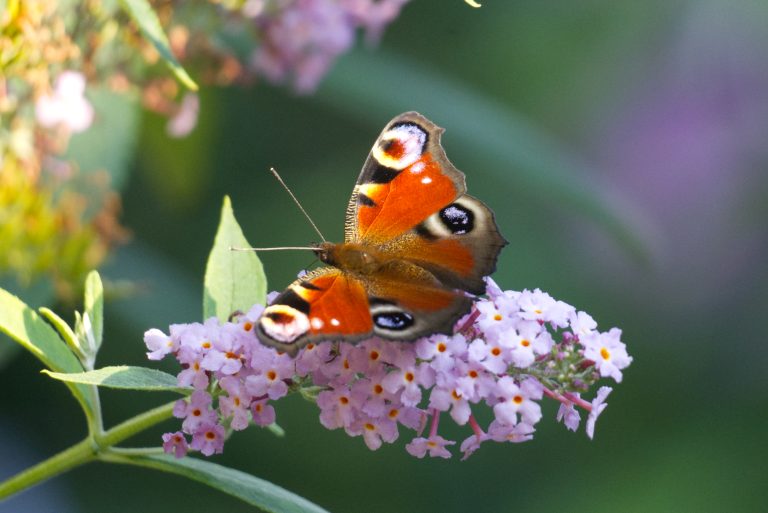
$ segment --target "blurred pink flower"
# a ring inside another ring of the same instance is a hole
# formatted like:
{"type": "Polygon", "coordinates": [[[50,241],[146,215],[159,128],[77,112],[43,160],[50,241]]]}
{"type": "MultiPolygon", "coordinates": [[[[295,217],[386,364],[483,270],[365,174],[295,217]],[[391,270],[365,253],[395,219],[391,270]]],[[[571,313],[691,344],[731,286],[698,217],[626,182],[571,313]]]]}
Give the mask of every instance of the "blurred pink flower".
{"type": "Polygon", "coordinates": [[[83,74],[73,71],[64,71],[57,77],[52,94],[39,97],[36,102],[35,109],[37,121],[46,128],[50,128],[60,125],[66,126],[72,132],[77,133],[85,131],[92,123],[94,116],[94,110],[92,106],[84,96],[86,81],[83,74]]]}
{"type": "Polygon", "coordinates": [[[274,10],[254,10],[258,13],[254,18],[262,34],[262,44],[252,55],[251,64],[255,71],[274,83],[291,82],[297,93],[308,93],[313,91],[339,55],[349,50],[354,43],[355,33],[358,28],[366,29],[369,41],[377,40],[385,26],[395,18],[407,0],[294,0],[283,4],[282,8],[274,10]]]}

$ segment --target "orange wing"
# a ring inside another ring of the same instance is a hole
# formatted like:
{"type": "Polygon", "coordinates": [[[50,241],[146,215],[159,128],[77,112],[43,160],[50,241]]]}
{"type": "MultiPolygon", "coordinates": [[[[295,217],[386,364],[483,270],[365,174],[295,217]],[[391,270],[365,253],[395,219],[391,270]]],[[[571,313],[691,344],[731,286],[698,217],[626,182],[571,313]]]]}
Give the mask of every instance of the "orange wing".
{"type": "Polygon", "coordinates": [[[440,136],[443,130],[416,112],[407,112],[393,119],[381,133],[363,167],[349,203],[345,228],[345,242],[353,242],[378,245],[404,234],[463,194],[466,190],[464,175],[453,166],[447,158],[440,144],[440,136]]]}
{"type": "Polygon", "coordinates": [[[338,269],[330,267],[325,267],[312,272],[295,281],[267,307],[258,321],[256,332],[261,342],[293,355],[302,347],[311,341],[341,339],[355,341],[369,336],[373,330],[373,322],[371,317],[367,293],[361,282],[338,269]]]}
{"type": "Polygon", "coordinates": [[[481,294],[486,290],[483,277],[493,273],[499,252],[507,243],[499,233],[491,210],[479,200],[465,194],[465,177],[447,158],[439,140],[444,130],[414,111],[395,117],[384,129],[375,143],[359,177],[348,206],[345,233],[345,242],[372,246],[394,259],[401,259],[418,265],[431,272],[446,287],[481,294]]]}

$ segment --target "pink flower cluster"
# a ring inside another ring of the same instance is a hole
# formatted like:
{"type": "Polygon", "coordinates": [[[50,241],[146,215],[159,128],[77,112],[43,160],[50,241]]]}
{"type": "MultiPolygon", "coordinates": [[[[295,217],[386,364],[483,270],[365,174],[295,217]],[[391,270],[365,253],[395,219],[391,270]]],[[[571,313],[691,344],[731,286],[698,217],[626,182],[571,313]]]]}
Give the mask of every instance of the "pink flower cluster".
{"type": "Polygon", "coordinates": [[[261,45],[252,55],[252,65],[257,72],[274,82],[292,82],[294,89],[300,93],[312,92],[338,56],[350,49],[354,42],[356,30],[366,28],[369,40],[378,38],[385,26],[396,18],[402,7],[408,0],[288,0],[272,6],[265,5],[256,10],[255,21],[262,37],[261,45]]]}
{"type": "Polygon", "coordinates": [[[458,322],[455,335],[433,335],[408,344],[374,338],[355,344],[325,342],[305,346],[294,359],[261,345],[253,334],[254,324],[264,307],[255,305],[248,313],[222,325],[212,318],[203,324],[171,325],[169,336],[154,328],[145,333],[149,359],[158,360],[172,353],[184,368],[178,375],[178,384],[195,389],[191,396],[178,402],[173,414],[183,420],[181,432],[164,434],[164,449],[180,458],[190,449],[209,455],[222,451],[227,431],[245,429],[250,422],[263,427],[275,422],[274,402],[295,390],[315,400],[320,409],[320,422],[328,429],[342,428],[351,436],[361,436],[372,451],[398,438],[401,425],[419,434],[405,448],[413,456],[451,457],[447,447],[456,443],[437,434],[441,417],[446,413],[457,425],[469,425],[472,434],[459,445],[465,459],[486,441],[519,442],[530,440],[542,415],[540,402],[545,396],[561,403],[557,418],[575,432],[582,419],[577,407],[587,412],[586,432],[591,439],[598,415],[605,409],[610,387],[600,387],[591,402],[581,398],[600,378],[608,377],[620,383],[623,369],[632,363],[617,329],[599,333],[593,318],[539,290],[518,292],[502,291],[489,278],[488,299],[477,300],[470,314],[458,322]],[[482,406],[492,409],[494,418],[484,430],[477,421],[472,410],[482,406]]]}

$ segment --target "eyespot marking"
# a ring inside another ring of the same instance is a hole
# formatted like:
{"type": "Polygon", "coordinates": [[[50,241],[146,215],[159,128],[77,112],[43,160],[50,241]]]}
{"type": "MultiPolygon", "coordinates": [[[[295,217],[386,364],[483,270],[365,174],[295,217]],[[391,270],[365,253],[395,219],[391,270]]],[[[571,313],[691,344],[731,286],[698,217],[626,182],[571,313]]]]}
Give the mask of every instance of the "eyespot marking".
{"type": "Polygon", "coordinates": [[[310,327],[308,316],[292,307],[284,304],[275,304],[266,308],[259,321],[260,326],[263,332],[270,338],[286,344],[290,344],[308,331],[310,327]]]}
{"type": "Polygon", "coordinates": [[[372,155],[381,166],[399,171],[404,169],[417,161],[421,156],[426,146],[428,134],[421,126],[412,122],[400,122],[392,125],[382,135],[372,151],[372,155]]]}
{"type": "Polygon", "coordinates": [[[414,323],[414,319],[412,315],[403,311],[389,311],[389,312],[374,314],[373,319],[376,326],[383,329],[393,331],[401,331],[410,328],[414,323]]]}
{"type": "Polygon", "coordinates": [[[454,203],[442,209],[439,213],[439,217],[445,227],[456,235],[465,234],[471,232],[474,228],[474,213],[468,208],[457,203],[454,203]]]}

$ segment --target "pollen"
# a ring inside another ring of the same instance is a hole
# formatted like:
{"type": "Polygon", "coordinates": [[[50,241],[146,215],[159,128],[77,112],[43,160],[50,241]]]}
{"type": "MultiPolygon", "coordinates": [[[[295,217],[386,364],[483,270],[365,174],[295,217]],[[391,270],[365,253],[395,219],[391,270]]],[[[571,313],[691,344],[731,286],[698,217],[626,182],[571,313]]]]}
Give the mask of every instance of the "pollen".
{"type": "Polygon", "coordinates": [[[524,340],[521,340],[520,345],[524,347],[529,347],[531,342],[526,339],[522,339],[524,340]]]}
{"type": "Polygon", "coordinates": [[[342,405],[346,405],[349,403],[349,399],[345,396],[341,396],[340,398],[339,396],[339,401],[342,405]]]}
{"type": "Polygon", "coordinates": [[[216,436],[214,432],[212,431],[207,431],[205,434],[205,438],[209,440],[215,440],[216,436]]]}
{"type": "Polygon", "coordinates": [[[501,350],[499,347],[495,347],[491,350],[491,354],[494,356],[498,356],[497,357],[501,355],[501,350]]]}
{"type": "Polygon", "coordinates": [[[447,345],[441,342],[437,344],[437,351],[441,353],[445,352],[447,349],[447,345]]]}
{"type": "Polygon", "coordinates": [[[393,419],[398,417],[399,413],[399,410],[395,408],[394,408],[389,411],[388,416],[393,419]]]}
{"type": "Polygon", "coordinates": [[[195,409],[192,411],[192,415],[196,417],[202,416],[201,415],[202,413],[200,409],[195,409]]]}
{"type": "Polygon", "coordinates": [[[312,343],[308,343],[304,351],[309,350],[310,350],[314,349],[315,345],[312,343]]]}
{"type": "Polygon", "coordinates": [[[234,405],[237,407],[239,407],[241,402],[239,397],[235,397],[233,400],[234,405]]]}
{"type": "Polygon", "coordinates": [[[379,395],[383,393],[383,388],[380,384],[376,384],[373,388],[374,393],[377,395],[379,395]]]}
{"type": "Polygon", "coordinates": [[[345,370],[349,370],[350,369],[350,365],[348,359],[345,359],[343,363],[343,367],[345,370]]]}
{"type": "Polygon", "coordinates": [[[412,382],[415,378],[414,374],[412,372],[408,372],[404,374],[404,379],[409,382],[412,382]]]}
{"type": "Polygon", "coordinates": [[[477,371],[475,370],[471,370],[468,372],[468,376],[473,379],[476,379],[479,375],[477,371]]]}
{"type": "Polygon", "coordinates": [[[243,325],[243,329],[246,331],[251,331],[253,327],[253,325],[251,322],[247,322],[243,325]]]}
{"type": "Polygon", "coordinates": [[[542,310],[538,309],[535,309],[534,311],[535,313],[540,315],[541,313],[542,315],[542,310]]]}
{"type": "Polygon", "coordinates": [[[458,391],[454,389],[451,393],[452,397],[457,400],[461,399],[461,394],[457,392],[458,391]]]}
{"type": "Polygon", "coordinates": [[[267,377],[270,381],[274,381],[277,377],[277,373],[273,370],[271,370],[266,373],[267,377]]]}
{"type": "Polygon", "coordinates": [[[209,341],[206,341],[202,343],[202,348],[205,349],[209,349],[213,346],[212,345],[209,341]]]}
{"type": "Polygon", "coordinates": [[[375,431],[375,427],[374,425],[370,423],[367,423],[366,422],[365,427],[368,431],[375,431]]]}
{"type": "Polygon", "coordinates": [[[512,398],[512,401],[518,405],[522,404],[522,403],[524,400],[523,396],[517,395],[512,398]]]}
{"type": "Polygon", "coordinates": [[[230,351],[225,354],[226,358],[231,359],[236,359],[240,357],[235,353],[230,351]]]}
{"type": "Polygon", "coordinates": [[[257,403],[254,407],[254,408],[257,413],[261,413],[263,409],[263,404],[261,403],[257,403]]]}
{"type": "Polygon", "coordinates": [[[498,313],[494,315],[493,319],[496,321],[501,321],[503,318],[504,317],[500,314],[498,313]]]}
{"type": "Polygon", "coordinates": [[[603,347],[602,349],[601,347],[600,353],[601,357],[605,360],[610,360],[610,357],[611,355],[607,348],[603,347]]]}
{"type": "Polygon", "coordinates": [[[377,361],[379,359],[380,355],[379,351],[373,350],[369,353],[369,359],[373,361],[377,361]]]}

